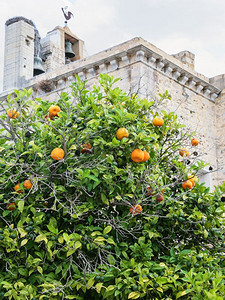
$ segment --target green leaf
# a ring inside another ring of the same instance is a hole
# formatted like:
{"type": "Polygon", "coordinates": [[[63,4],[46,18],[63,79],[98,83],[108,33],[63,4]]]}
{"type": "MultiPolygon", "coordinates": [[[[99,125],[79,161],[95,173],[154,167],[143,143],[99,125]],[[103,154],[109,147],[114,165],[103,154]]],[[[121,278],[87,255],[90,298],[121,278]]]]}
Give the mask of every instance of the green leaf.
{"type": "Polygon", "coordinates": [[[21,246],[21,247],[25,245],[28,241],[28,239],[24,239],[23,241],[22,239],[21,246]]]}
{"type": "Polygon", "coordinates": [[[64,239],[62,235],[58,237],[58,241],[61,245],[64,241],[64,239]]]}
{"type": "Polygon", "coordinates": [[[80,241],[76,241],[75,244],[75,250],[79,248],[81,248],[82,245],[80,241]]]}
{"type": "Polygon", "coordinates": [[[94,239],[95,244],[96,243],[101,243],[106,240],[105,239],[105,238],[101,236],[100,236],[94,239]]]}
{"type": "Polygon", "coordinates": [[[74,249],[69,249],[67,253],[67,257],[71,256],[74,252],[75,253],[76,250],[74,249]]]}
{"type": "Polygon", "coordinates": [[[22,212],[24,208],[24,200],[20,200],[18,203],[18,208],[20,212],[22,212]]]}
{"type": "Polygon", "coordinates": [[[101,193],[101,199],[104,204],[109,205],[109,202],[105,194],[103,193],[101,193]]]}
{"type": "Polygon", "coordinates": [[[108,233],[112,230],[112,226],[108,225],[110,226],[108,226],[104,229],[103,234],[107,234],[108,233]]]}
{"type": "Polygon", "coordinates": [[[136,299],[140,297],[140,293],[138,292],[131,292],[130,294],[129,292],[128,299],[136,299]]]}
{"type": "Polygon", "coordinates": [[[176,294],[176,299],[177,299],[183,296],[188,294],[189,293],[193,291],[192,289],[188,289],[183,291],[178,292],[177,296],[176,294]]]}
{"type": "Polygon", "coordinates": [[[89,279],[87,283],[87,289],[89,289],[94,285],[95,279],[94,277],[93,277],[89,279]]]}
{"type": "Polygon", "coordinates": [[[98,283],[95,285],[97,293],[100,293],[101,291],[101,289],[103,285],[103,283],[98,283]]]}
{"type": "Polygon", "coordinates": [[[38,235],[35,240],[35,242],[38,242],[45,241],[46,245],[48,241],[46,237],[47,236],[42,235],[38,235]]]}
{"type": "Polygon", "coordinates": [[[49,230],[51,232],[55,234],[58,234],[57,222],[55,218],[53,217],[51,217],[49,224],[48,223],[47,227],[49,230]]]}

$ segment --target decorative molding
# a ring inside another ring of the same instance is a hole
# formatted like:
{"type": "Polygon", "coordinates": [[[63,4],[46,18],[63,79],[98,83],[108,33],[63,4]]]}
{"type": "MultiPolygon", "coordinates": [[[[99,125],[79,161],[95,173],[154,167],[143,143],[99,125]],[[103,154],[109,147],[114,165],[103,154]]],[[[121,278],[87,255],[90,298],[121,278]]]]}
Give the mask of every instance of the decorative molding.
{"type": "Polygon", "coordinates": [[[203,90],[204,86],[200,84],[199,83],[196,87],[196,92],[199,93],[203,90]]]}
{"type": "Polygon", "coordinates": [[[173,69],[172,67],[171,69],[171,67],[167,65],[164,70],[165,74],[169,76],[171,76],[173,69]]]}
{"type": "Polygon", "coordinates": [[[175,70],[176,71],[172,72],[172,76],[175,80],[179,79],[177,78],[180,77],[181,73],[179,71],[175,70]]]}
{"type": "Polygon", "coordinates": [[[97,67],[99,67],[98,72],[98,74],[104,73],[102,74],[107,73],[107,66],[105,62],[101,64],[97,67]]]}
{"type": "Polygon", "coordinates": [[[183,75],[179,78],[179,82],[183,84],[184,85],[185,85],[189,78],[187,76],[183,75]]]}
{"type": "MultiPolygon", "coordinates": [[[[167,58],[147,47],[141,44],[136,46],[132,46],[128,49],[108,55],[106,58],[94,60],[94,56],[86,59],[82,59],[60,68],[60,73],[56,77],[55,72],[39,75],[39,78],[34,78],[27,82],[26,88],[34,87],[37,89],[35,94],[42,93],[39,83],[47,80],[51,86],[51,93],[56,89],[62,89],[72,83],[75,79],[73,74],[77,74],[82,80],[97,76],[99,75],[97,74],[111,72],[129,66],[136,63],[141,63],[154,70],[161,73],[198,94],[200,94],[211,101],[214,101],[221,91],[221,90],[203,79],[197,73],[186,67],[182,68],[180,61],[176,65],[176,60],[172,56],[170,61],[167,55],[167,58]]],[[[0,98],[5,97],[14,91],[6,91],[0,95],[0,98]]]]}
{"type": "Polygon", "coordinates": [[[118,63],[116,59],[112,60],[110,62],[110,71],[114,71],[118,69],[119,65],[118,67],[118,63]]]}
{"type": "Polygon", "coordinates": [[[196,85],[196,81],[195,81],[191,79],[188,84],[189,88],[193,89],[195,86],[196,85]]]}
{"type": "Polygon", "coordinates": [[[157,69],[159,69],[161,71],[165,65],[166,64],[162,61],[158,61],[156,64],[157,69]]]}
{"type": "Polygon", "coordinates": [[[125,55],[121,56],[121,60],[124,65],[128,65],[129,63],[129,58],[127,54],[128,53],[124,54],[125,55]]]}
{"type": "Polygon", "coordinates": [[[136,61],[146,61],[145,56],[145,51],[142,50],[138,50],[136,53],[136,61]]]}

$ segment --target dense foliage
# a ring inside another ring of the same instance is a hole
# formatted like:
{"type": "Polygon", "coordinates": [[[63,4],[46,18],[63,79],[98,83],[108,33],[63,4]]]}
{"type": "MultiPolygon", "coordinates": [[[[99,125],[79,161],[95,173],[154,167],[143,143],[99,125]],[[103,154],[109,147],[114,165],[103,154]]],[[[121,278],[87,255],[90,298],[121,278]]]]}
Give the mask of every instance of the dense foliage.
{"type": "Polygon", "coordinates": [[[160,103],[172,101],[166,93],[160,96],[160,100],[151,101],[128,95],[113,85],[116,80],[107,75],[100,75],[99,87],[94,86],[90,92],[78,77],[73,85],[71,95],[62,92],[60,99],[53,103],[40,99],[30,100],[32,90],[15,91],[16,97],[8,97],[7,101],[1,104],[0,131],[0,298],[9,299],[136,299],[224,299],[225,292],[224,281],[224,204],[220,200],[225,188],[221,186],[212,194],[203,184],[184,190],[181,184],[190,176],[194,175],[204,164],[197,159],[195,147],[191,147],[191,137],[177,121],[177,117],[160,110],[160,103]],[[131,154],[134,149],[146,150],[151,155],[147,161],[138,163],[131,160],[131,154]],[[63,159],[52,159],[51,154],[54,148],[62,148],[65,155],[63,159]],[[120,140],[115,136],[118,128],[125,128],[130,135],[120,140]],[[164,120],[164,126],[153,126],[152,119],[159,114],[164,120]],[[59,106],[61,111],[52,118],[48,109],[53,105],[59,106]],[[179,150],[185,146],[191,155],[179,156],[179,150]],[[132,207],[138,204],[142,207],[142,212],[136,214],[132,207]],[[23,184],[25,180],[30,180],[28,185],[23,184]]]}

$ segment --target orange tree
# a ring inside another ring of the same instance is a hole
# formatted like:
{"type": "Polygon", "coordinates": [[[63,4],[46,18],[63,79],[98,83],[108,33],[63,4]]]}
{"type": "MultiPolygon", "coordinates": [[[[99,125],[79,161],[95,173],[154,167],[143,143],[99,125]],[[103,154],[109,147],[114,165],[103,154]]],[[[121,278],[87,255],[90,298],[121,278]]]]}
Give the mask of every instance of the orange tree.
{"type": "MultiPolygon", "coordinates": [[[[225,293],[224,282],[224,206],[221,200],[225,187],[220,185],[212,195],[203,184],[199,185],[195,174],[204,164],[196,160],[196,146],[191,144],[192,136],[184,132],[175,115],[161,110],[156,102],[129,96],[113,85],[116,80],[107,75],[100,75],[99,86],[94,86],[90,92],[77,76],[71,94],[62,93],[60,98],[52,103],[41,99],[30,100],[31,90],[15,91],[15,96],[1,104],[0,133],[0,297],[6,299],[165,299],[222,299],[225,293]]],[[[165,92],[157,103],[172,101],[165,92]]]]}

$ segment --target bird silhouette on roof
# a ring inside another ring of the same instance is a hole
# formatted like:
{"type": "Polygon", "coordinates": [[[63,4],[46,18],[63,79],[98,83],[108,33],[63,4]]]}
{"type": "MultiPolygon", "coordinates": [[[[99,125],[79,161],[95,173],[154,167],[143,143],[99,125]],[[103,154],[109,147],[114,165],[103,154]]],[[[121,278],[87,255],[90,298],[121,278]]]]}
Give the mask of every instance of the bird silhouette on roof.
{"type": "Polygon", "coordinates": [[[74,17],[72,13],[73,12],[67,11],[68,6],[67,6],[63,8],[62,9],[63,13],[66,20],[68,20],[72,17],[74,17]]]}

